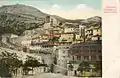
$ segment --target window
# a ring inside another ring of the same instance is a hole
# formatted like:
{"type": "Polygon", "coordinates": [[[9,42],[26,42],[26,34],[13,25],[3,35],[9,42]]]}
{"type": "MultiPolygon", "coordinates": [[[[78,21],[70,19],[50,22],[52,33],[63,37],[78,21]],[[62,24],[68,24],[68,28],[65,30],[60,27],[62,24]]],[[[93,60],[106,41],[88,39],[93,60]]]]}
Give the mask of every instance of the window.
{"type": "Polygon", "coordinates": [[[83,50],[80,50],[80,54],[83,54],[84,53],[83,50]]]}
{"type": "Polygon", "coordinates": [[[98,53],[101,53],[101,50],[98,50],[98,53]]]}
{"type": "Polygon", "coordinates": [[[77,56],[77,60],[81,60],[81,56],[77,56]]]}
{"type": "Polygon", "coordinates": [[[84,60],[89,60],[89,56],[84,56],[84,60]]]}
{"type": "Polygon", "coordinates": [[[65,51],[62,52],[65,53],[65,51]]]}
{"type": "Polygon", "coordinates": [[[69,49],[69,47],[65,47],[68,49],[69,49]]]}
{"type": "Polygon", "coordinates": [[[93,50],[93,52],[96,52],[96,50],[93,50]]]}
{"type": "Polygon", "coordinates": [[[84,49],[85,47],[86,46],[81,47],[84,49]]]}
{"type": "Polygon", "coordinates": [[[73,59],[74,61],[74,56],[72,57],[73,59]]]}
{"type": "Polygon", "coordinates": [[[98,28],[97,31],[98,33],[98,28]]]}
{"type": "Polygon", "coordinates": [[[87,50],[89,47],[90,46],[86,46],[87,50]]]}
{"type": "Polygon", "coordinates": [[[99,59],[100,60],[102,60],[102,56],[100,54],[99,59]]]}
{"type": "Polygon", "coordinates": [[[91,56],[91,60],[96,60],[96,56],[91,56]]]}
{"type": "Polygon", "coordinates": [[[65,56],[62,57],[65,58],[65,56]]]}
{"type": "Polygon", "coordinates": [[[84,50],[84,53],[88,53],[90,51],[88,50],[84,50]]]}

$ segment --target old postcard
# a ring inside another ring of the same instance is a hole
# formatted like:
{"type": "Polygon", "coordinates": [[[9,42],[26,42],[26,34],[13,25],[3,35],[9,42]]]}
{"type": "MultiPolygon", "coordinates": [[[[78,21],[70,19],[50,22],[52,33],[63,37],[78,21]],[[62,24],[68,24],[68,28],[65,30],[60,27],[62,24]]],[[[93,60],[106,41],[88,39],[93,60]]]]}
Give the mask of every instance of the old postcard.
{"type": "Polygon", "coordinates": [[[101,16],[102,1],[100,0],[0,0],[0,77],[17,78],[85,78],[83,77],[90,78],[102,78],[102,14],[101,16]]]}

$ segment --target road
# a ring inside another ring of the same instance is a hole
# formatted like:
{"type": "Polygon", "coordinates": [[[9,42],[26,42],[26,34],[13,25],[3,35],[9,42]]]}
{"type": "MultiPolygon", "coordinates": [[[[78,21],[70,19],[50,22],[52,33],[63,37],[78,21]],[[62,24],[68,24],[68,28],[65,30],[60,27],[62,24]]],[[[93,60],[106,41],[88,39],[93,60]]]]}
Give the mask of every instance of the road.
{"type": "Polygon", "coordinates": [[[44,73],[39,75],[26,77],[27,78],[77,78],[79,77],[66,76],[64,76],[60,74],[48,73],[44,73]]]}
{"type": "Polygon", "coordinates": [[[14,77],[17,78],[103,78],[101,77],[77,77],[69,76],[65,76],[60,74],[48,73],[41,73],[43,74],[33,76],[29,76],[19,77],[14,77]]]}

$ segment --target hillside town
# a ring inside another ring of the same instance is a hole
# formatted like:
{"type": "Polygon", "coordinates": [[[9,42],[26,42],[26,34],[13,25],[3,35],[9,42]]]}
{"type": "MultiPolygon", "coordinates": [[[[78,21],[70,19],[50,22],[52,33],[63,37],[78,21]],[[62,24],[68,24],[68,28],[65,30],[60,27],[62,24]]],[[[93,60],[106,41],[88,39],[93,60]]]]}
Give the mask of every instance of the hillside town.
{"type": "Polygon", "coordinates": [[[72,4],[68,4],[67,0],[37,0],[31,1],[33,0],[29,0],[23,1],[25,0],[17,1],[19,0],[13,1],[5,0],[1,1],[0,2],[0,56],[0,78],[85,78],[95,78],[93,77],[101,78],[102,76],[102,18],[98,12],[100,11],[100,5],[101,7],[99,0],[96,0],[98,4],[99,5],[94,5],[94,1],[92,0],[88,2],[86,1],[88,0],[79,0],[73,1],[75,0],[68,0],[70,1],[68,2],[72,4]],[[90,11],[90,13],[87,12],[90,11]]]}
{"type": "MultiPolygon", "coordinates": [[[[102,42],[101,44],[102,38],[102,30],[101,23],[90,21],[90,23],[84,23],[78,24],[80,23],[62,22],[60,21],[51,16],[47,16],[43,19],[45,20],[42,28],[38,28],[35,30],[26,30],[23,35],[24,36],[20,36],[10,33],[3,34],[1,37],[1,50],[10,51],[17,54],[24,63],[26,61],[27,56],[37,59],[40,63],[41,65],[37,67],[34,68],[32,74],[49,73],[54,73],[61,74],[69,76],[83,77],[86,76],[94,76],[101,77],[102,71],[102,42]],[[37,34],[35,34],[36,32],[37,30],[37,34]],[[35,35],[30,35],[33,34],[35,35]],[[27,37],[26,35],[27,33],[27,37]]],[[[20,67],[19,70],[17,70],[19,74],[23,75],[22,70],[20,67]]],[[[24,74],[29,74],[32,72],[29,70],[24,74]]],[[[87,21],[82,21],[85,22],[87,21]]]]}

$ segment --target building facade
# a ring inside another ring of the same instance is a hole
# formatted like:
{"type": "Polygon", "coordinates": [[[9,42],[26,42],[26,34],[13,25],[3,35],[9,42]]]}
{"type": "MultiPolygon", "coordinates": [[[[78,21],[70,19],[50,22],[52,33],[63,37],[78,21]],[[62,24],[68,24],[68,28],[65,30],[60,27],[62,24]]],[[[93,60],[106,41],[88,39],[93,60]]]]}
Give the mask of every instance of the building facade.
{"type": "Polygon", "coordinates": [[[85,40],[85,26],[80,24],[78,30],[79,28],[79,33],[75,34],[77,44],[78,43],[86,41],[85,40]]]}
{"type": "Polygon", "coordinates": [[[101,39],[102,33],[102,29],[100,25],[98,24],[92,24],[94,25],[90,25],[85,27],[85,31],[86,41],[90,41],[103,40],[101,39]]]}
{"type": "Polygon", "coordinates": [[[45,21],[44,28],[47,29],[51,28],[53,26],[58,26],[60,22],[61,21],[59,21],[55,18],[51,16],[46,16],[45,21]]]}
{"type": "Polygon", "coordinates": [[[102,46],[101,41],[94,41],[92,42],[79,43],[72,45],[72,46],[70,50],[72,61],[102,61],[102,46]]]}
{"type": "Polygon", "coordinates": [[[56,57],[56,63],[54,71],[56,73],[60,73],[66,75],[67,75],[67,65],[69,58],[68,59],[68,54],[69,46],[57,46],[55,53],[56,57]]]}
{"type": "Polygon", "coordinates": [[[62,33],[60,39],[59,37],[59,42],[73,42],[74,34],[75,33],[62,33]]]}

